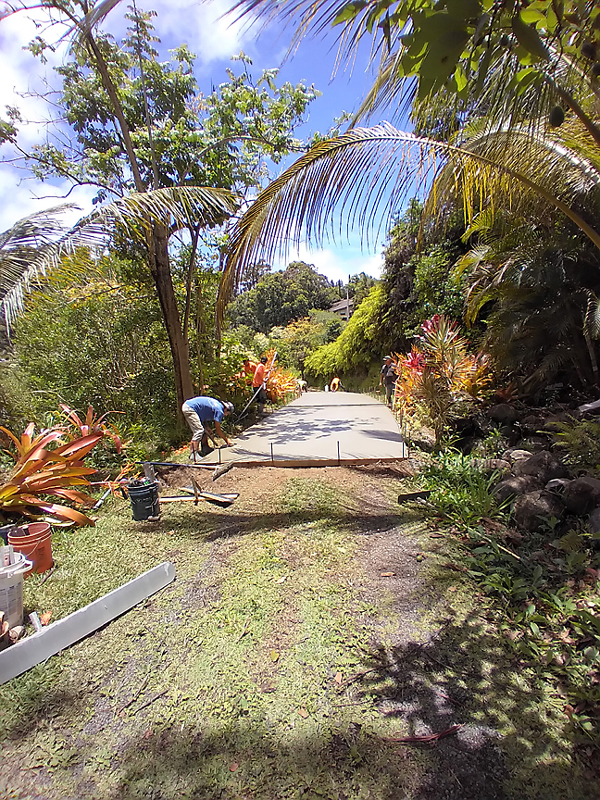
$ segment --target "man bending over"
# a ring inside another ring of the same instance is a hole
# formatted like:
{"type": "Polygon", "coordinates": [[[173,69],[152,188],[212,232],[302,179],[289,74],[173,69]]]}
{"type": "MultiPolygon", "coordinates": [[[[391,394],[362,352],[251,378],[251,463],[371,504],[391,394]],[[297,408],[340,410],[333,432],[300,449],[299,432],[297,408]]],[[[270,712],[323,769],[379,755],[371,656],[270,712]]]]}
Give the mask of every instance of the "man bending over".
{"type": "Polygon", "coordinates": [[[220,424],[224,417],[232,413],[234,409],[233,404],[209,397],[203,396],[198,396],[185,401],[182,406],[182,412],[193,434],[190,446],[194,460],[198,451],[202,458],[213,451],[208,444],[208,434],[203,423],[214,422],[217,435],[223,439],[228,446],[232,444],[223,431],[220,424]]]}

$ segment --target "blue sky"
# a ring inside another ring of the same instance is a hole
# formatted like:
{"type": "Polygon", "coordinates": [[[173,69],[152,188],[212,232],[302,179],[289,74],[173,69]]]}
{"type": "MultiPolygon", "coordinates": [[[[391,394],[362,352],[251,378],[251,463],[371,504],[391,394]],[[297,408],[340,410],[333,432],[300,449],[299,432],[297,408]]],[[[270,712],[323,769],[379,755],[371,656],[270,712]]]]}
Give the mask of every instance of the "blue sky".
{"type": "MultiPolygon", "coordinates": [[[[353,70],[340,70],[332,80],[337,50],[332,36],[327,40],[305,40],[294,55],[283,63],[291,34],[290,30],[278,31],[272,28],[262,30],[221,17],[230,5],[224,0],[204,4],[193,0],[140,0],[137,7],[157,10],[158,16],[154,21],[157,35],[161,38],[160,59],[168,58],[167,50],[185,42],[197,56],[196,76],[201,90],[206,92],[225,79],[225,70],[230,64],[230,56],[242,50],[253,59],[255,75],[265,68],[281,67],[280,80],[312,84],[323,93],[310,107],[307,121],[296,133],[302,139],[317,131],[326,132],[335,118],[343,112],[356,109],[370,83],[370,77],[365,71],[368,51],[356,63],[353,70]]],[[[34,143],[42,141],[45,134],[44,120],[48,119],[50,112],[45,102],[27,94],[37,90],[45,91],[59,86],[51,68],[65,57],[65,46],[59,47],[46,67],[21,48],[37,34],[43,35],[43,28],[37,28],[32,13],[26,12],[0,21],[0,73],[3,77],[0,87],[0,106],[17,105],[30,122],[22,131],[22,146],[26,149],[34,143]]],[[[7,162],[11,154],[5,147],[0,154],[0,230],[5,230],[21,217],[60,202],[70,187],[66,184],[41,184],[7,162]]],[[[378,277],[381,269],[381,241],[367,251],[361,251],[361,232],[356,231],[349,242],[338,241],[318,250],[303,244],[298,252],[291,252],[285,263],[274,264],[275,269],[284,267],[288,260],[299,258],[313,264],[332,280],[347,280],[348,276],[363,271],[378,277]]],[[[125,32],[126,0],[111,12],[103,27],[119,39],[125,32]]],[[[71,214],[72,222],[91,208],[92,188],[79,187],[69,194],[68,200],[77,204],[82,211],[71,214]]],[[[56,41],[61,33],[57,30],[45,35],[49,41],[56,41]]]]}

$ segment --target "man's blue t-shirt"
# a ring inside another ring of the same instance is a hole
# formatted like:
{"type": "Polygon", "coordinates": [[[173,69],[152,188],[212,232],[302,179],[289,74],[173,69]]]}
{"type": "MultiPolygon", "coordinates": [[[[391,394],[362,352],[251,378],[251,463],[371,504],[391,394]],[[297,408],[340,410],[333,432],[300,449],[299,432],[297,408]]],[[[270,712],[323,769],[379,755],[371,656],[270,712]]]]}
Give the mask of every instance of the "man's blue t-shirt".
{"type": "Polygon", "coordinates": [[[224,417],[224,409],[223,405],[220,401],[210,397],[202,396],[187,399],[186,404],[194,410],[202,422],[211,421],[221,422],[224,417]]]}

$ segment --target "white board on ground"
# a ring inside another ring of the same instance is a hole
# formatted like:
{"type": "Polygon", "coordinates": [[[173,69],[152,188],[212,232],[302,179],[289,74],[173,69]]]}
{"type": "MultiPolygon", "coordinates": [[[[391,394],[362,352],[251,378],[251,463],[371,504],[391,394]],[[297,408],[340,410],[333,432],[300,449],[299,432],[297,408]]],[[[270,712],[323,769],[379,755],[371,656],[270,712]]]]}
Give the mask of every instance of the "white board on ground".
{"type": "Polygon", "coordinates": [[[0,684],[5,683],[53,655],[75,643],[130,609],[137,604],[166,586],[175,579],[175,566],[169,562],[164,562],[86,606],[44,628],[40,631],[22,640],[0,653],[0,684]]]}

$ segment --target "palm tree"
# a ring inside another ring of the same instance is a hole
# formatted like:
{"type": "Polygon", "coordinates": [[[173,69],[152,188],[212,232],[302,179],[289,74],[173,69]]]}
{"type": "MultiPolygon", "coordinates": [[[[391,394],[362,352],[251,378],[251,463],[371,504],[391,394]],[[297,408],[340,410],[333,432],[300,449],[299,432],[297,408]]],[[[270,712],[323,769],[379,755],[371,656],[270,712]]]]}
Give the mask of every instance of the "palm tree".
{"type": "Polygon", "coordinates": [[[45,257],[53,247],[56,240],[65,230],[60,218],[61,213],[69,206],[63,205],[30,215],[18,221],[8,230],[0,234],[0,302],[8,327],[13,317],[23,306],[23,295],[33,278],[41,274],[45,274],[47,263],[45,257]]]}
{"type": "Polygon", "coordinates": [[[426,209],[432,214],[445,203],[461,195],[468,220],[489,196],[515,203],[530,201],[532,195],[560,210],[600,249],[600,232],[589,223],[576,203],[585,201],[589,208],[596,194],[600,177],[600,164],[553,140],[545,141],[538,137],[537,144],[518,147],[518,136],[513,132],[496,131],[457,143],[441,141],[400,131],[386,122],[371,128],[355,128],[336,138],[320,142],[264,190],[240,220],[233,232],[219,299],[219,309],[222,313],[232,291],[247,265],[260,256],[268,260],[291,243],[298,244],[304,236],[319,244],[345,226],[359,225],[367,237],[390,222],[395,212],[419,184],[431,187],[426,209]],[[336,211],[346,215],[337,229],[333,221],[336,211]]]}
{"type": "Polygon", "coordinates": [[[492,355],[495,364],[500,370],[528,376],[523,387],[530,391],[553,380],[561,372],[576,374],[582,386],[600,385],[596,352],[592,339],[597,331],[597,295],[600,290],[600,253],[581,236],[572,236],[558,213],[542,216],[530,214],[524,216],[510,209],[502,209],[492,215],[489,208],[479,214],[464,236],[477,236],[477,244],[457,262],[457,272],[467,276],[468,286],[466,301],[465,322],[472,326],[480,315],[486,321],[484,350],[492,355]]]}

